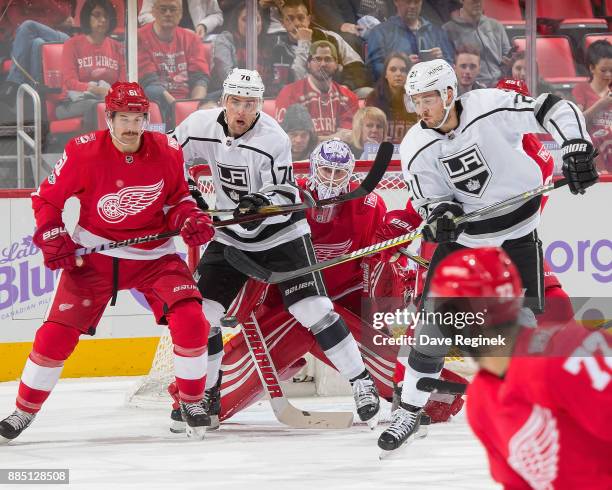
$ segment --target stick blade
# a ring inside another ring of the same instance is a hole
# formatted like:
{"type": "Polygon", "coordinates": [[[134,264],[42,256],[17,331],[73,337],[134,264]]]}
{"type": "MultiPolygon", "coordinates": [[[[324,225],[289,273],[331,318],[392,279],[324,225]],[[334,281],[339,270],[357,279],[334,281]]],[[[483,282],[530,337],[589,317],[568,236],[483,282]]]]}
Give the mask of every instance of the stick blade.
{"type": "Polygon", "coordinates": [[[462,395],[465,393],[467,386],[466,384],[448,381],[429,377],[423,377],[418,380],[416,387],[418,390],[428,392],[436,392],[441,394],[462,395]]]}
{"type": "Polygon", "coordinates": [[[292,428],[311,429],[346,429],[353,425],[353,412],[313,412],[300,410],[294,406],[284,397],[278,397],[270,400],[275,415],[280,422],[292,428]]]}
{"type": "Polygon", "coordinates": [[[392,158],[394,146],[391,142],[383,142],[380,146],[371,169],[366,178],[362,181],[361,185],[368,193],[374,190],[383,177],[392,158]]]}
{"type": "Polygon", "coordinates": [[[271,272],[258,264],[245,254],[242,250],[229,246],[224,249],[224,256],[228,263],[232,265],[235,269],[252,278],[262,282],[269,282],[271,272]]]}

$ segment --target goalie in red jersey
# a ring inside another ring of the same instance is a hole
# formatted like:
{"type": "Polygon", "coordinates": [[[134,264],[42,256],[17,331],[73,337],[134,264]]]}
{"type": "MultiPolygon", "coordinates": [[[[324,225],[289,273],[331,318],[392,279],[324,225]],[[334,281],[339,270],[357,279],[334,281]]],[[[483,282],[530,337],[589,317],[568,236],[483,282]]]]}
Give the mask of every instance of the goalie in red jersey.
{"type": "Polygon", "coordinates": [[[487,451],[492,477],[506,489],[595,490],[612,488],[612,473],[610,463],[610,448],[612,444],[612,426],[609,421],[612,402],[612,336],[603,329],[592,331],[569,321],[533,328],[520,324],[519,314],[523,301],[522,285],[517,269],[504,251],[496,247],[456,251],[442,260],[432,276],[430,295],[434,311],[442,313],[447,311],[477,314],[485,311],[483,323],[447,333],[457,343],[458,338],[483,339],[478,346],[465,347],[464,351],[478,364],[479,370],[468,388],[467,415],[470,426],[487,451]]]}
{"type": "Polygon", "coordinates": [[[215,233],[211,221],[197,206],[189,192],[184,172],[182,150],[175,140],[163,134],[144,130],[148,119],[149,101],[137,83],[116,82],[105,97],[108,130],[100,130],[71,139],[51,174],[31,196],[37,227],[32,241],[41,249],[46,267],[52,270],[61,269],[56,292],[44,322],[37,332],[20,381],[15,412],[0,422],[0,444],[15,438],[30,425],[60,377],[64,362],[74,350],[81,335],[93,335],[109,300],[114,304],[117,291],[135,288],[144,294],[159,324],[169,324],[174,346],[174,362],[180,405],[190,438],[201,438],[210,422],[203,405],[206,369],[206,347],[209,325],[202,312],[201,296],[186,264],[176,253],[172,238],[77,257],[75,251],[80,247],[93,247],[107,242],[177,230],[187,245],[195,246],[209,242],[215,233]],[[67,233],[62,218],[63,205],[73,195],[81,201],[79,219],[72,236],[67,233]]]}

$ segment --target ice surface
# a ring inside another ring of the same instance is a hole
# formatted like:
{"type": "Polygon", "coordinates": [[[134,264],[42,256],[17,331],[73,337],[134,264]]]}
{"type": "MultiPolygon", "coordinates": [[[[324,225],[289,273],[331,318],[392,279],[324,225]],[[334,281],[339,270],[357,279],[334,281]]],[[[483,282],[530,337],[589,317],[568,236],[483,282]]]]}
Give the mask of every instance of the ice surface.
{"type": "MultiPolygon", "coordinates": [[[[205,440],[194,442],[168,431],[169,410],[161,408],[143,410],[124,406],[125,394],[134,382],[134,378],[94,378],[88,379],[61,380],[32,426],[8,446],[0,446],[0,468],[35,469],[70,468],[70,485],[43,488],[121,489],[125,488],[170,489],[335,489],[461,489],[470,490],[498,488],[489,476],[485,454],[461,415],[450,423],[431,426],[428,437],[406,448],[400,456],[379,462],[376,441],[382,426],[371,432],[365,425],[336,431],[290,429],[277,423],[267,401],[262,401],[223,424],[219,431],[209,432],[205,440]]],[[[291,401],[300,408],[323,410],[351,410],[354,402],[348,397],[298,398],[291,401]]],[[[0,383],[0,416],[4,417],[13,411],[17,382],[0,383]]]]}

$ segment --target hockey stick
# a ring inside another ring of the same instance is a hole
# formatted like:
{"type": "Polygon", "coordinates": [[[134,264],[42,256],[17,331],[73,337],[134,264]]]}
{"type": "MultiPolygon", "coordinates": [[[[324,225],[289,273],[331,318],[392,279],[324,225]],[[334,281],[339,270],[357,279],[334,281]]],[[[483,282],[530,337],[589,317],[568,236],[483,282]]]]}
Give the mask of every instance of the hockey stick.
{"type": "MultiPolygon", "coordinates": [[[[261,220],[269,217],[307,209],[315,207],[320,207],[337,204],[365,196],[374,190],[384,175],[392,156],[394,147],[391,143],[383,142],[380,147],[371,169],[359,187],[348,193],[327,199],[317,201],[308,193],[304,193],[306,201],[298,204],[283,206],[267,206],[260,209],[258,213],[250,214],[227,220],[218,221],[213,223],[214,228],[220,228],[232,225],[261,220]]],[[[180,234],[180,230],[172,231],[104,243],[93,247],[78,248],[75,252],[76,257],[124,247],[170,238],[180,234]]],[[[222,214],[235,211],[231,210],[212,210],[216,213],[222,214]]]]}
{"type": "MultiPolygon", "coordinates": [[[[317,202],[314,198],[311,192],[305,189],[299,188],[300,193],[304,199],[304,203],[310,208],[318,207],[317,202]]],[[[203,211],[213,216],[217,216],[221,215],[232,214],[235,212],[236,208],[228,208],[224,209],[208,209],[203,211]]],[[[260,214],[258,212],[254,214],[260,214]]]]}
{"type": "MultiPolygon", "coordinates": [[[[314,412],[301,410],[292,405],[283,393],[278,374],[274,365],[258,323],[254,312],[250,312],[248,320],[241,322],[243,335],[254,361],[263,386],[266,391],[274,413],[278,421],[293,428],[314,429],[343,429],[353,426],[353,412],[314,412]]],[[[222,321],[223,326],[236,326],[240,323],[236,317],[225,317],[222,321]]]]}
{"type": "Polygon", "coordinates": [[[416,386],[417,389],[422,391],[442,394],[459,395],[463,395],[467,388],[468,384],[454,382],[427,377],[423,377],[418,380],[416,386]]]}
{"type": "MultiPolygon", "coordinates": [[[[373,191],[379,183],[384,175],[391,160],[394,149],[394,145],[388,142],[383,142],[380,146],[371,168],[369,172],[361,183],[359,187],[347,193],[318,201],[307,197],[304,202],[296,204],[286,205],[269,205],[258,209],[256,213],[250,214],[245,216],[251,217],[248,221],[254,221],[254,220],[308,209],[315,207],[320,208],[326,206],[334,205],[365,196],[373,191]]],[[[235,211],[232,209],[221,209],[219,210],[211,210],[205,211],[213,214],[223,214],[235,211]]],[[[229,220],[221,222],[225,226],[246,221],[229,220]]]]}
{"type": "Polygon", "coordinates": [[[407,257],[412,260],[419,265],[425,268],[429,268],[429,266],[430,262],[424,258],[418,255],[415,255],[409,252],[405,247],[401,247],[400,249],[399,247],[399,253],[406,256],[407,257]]]}
{"type": "MultiPolygon", "coordinates": [[[[226,260],[241,272],[260,281],[273,284],[284,282],[292,279],[362,257],[374,254],[383,250],[407,243],[422,236],[420,232],[416,230],[410,233],[356,250],[329,260],[313,264],[294,271],[284,272],[277,272],[269,270],[255,262],[243,252],[232,247],[226,247],[224,253],[226,260]]],[[[557,182],[541,186],[518,195],[464,215],[454,220],[457,224],[505,209],[521,202],[551,191],[567,184],[567,179],[562,179],[557,182]]]]}

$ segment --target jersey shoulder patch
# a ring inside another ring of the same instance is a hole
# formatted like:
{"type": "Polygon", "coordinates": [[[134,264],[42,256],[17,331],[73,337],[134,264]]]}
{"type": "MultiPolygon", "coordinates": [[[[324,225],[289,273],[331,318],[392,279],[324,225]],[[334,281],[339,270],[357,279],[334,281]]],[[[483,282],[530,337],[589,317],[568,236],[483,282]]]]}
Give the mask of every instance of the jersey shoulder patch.
{"type": "Polygon", "coordinates": [[[78,145],[80,145],[90,143],[96,140],[96,135],[95,131],[90,133],[86,134],[75,137],[74,142],[78,145]]]}
{"type": "Polygon", "coordinates": [[[371,192],[365,198],[363,202],[365,206],[369,206],[370,207],[375,208],[378,200],[378,196],[375,193],[371,192]]]}

